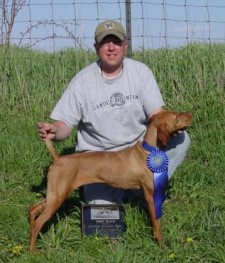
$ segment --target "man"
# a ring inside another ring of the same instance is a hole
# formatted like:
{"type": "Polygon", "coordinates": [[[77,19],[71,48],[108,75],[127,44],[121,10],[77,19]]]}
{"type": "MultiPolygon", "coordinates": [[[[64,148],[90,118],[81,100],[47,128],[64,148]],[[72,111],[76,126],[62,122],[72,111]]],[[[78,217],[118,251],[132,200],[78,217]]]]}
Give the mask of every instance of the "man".
{"type": "MultiPolygon", "coordinates": [[[[51,114],[52,123],[38,123],[38,130],[39,134],[42,140],[48,139],[56,141],[60,141],[68,137],[74,127],[78,127],[76,152],[93,151],[116,151],[132,145],[143,138],[149,118],[156,113],[163,110],[164,102],[154,77],[152,73],[148,67],[142,63],[131,59],[125,58],[126,51],[128,47],[125,31],[121,24],[116,21],[110,20],[100,23],[97,27],[95,33],[95,49],[99,59],[97,62],[93,63],[82,70],[73,78],[51,114]]],[[[122,203],[127,197],[127,191],[114,188],[105,184],[92,184],[84,186],[84,196],[85,202],[97,204],[116,203],[122,203]]],[[[187,133],[185,132],[171,138],[170,144],[166,150],[169,158],[169,179],[179,164],[183,161],[190,143],[187,133]]]]}

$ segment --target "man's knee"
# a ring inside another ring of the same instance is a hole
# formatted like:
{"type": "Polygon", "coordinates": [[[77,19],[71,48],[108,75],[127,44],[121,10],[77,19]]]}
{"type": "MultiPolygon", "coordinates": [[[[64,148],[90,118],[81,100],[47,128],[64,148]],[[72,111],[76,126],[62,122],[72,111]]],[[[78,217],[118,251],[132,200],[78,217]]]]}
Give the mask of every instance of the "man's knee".
{"type": "Polygon", "coordinates": [[[166,149],[166,152],[168,156],[169,160],[169,170],[168,172],[169,176],[169,180],[173,174],[178,166],[183,162],[187,154],[190,144],[190,138],[187,132],[185,131],[175,136],[171,137],[170,143],[166,149]]]}

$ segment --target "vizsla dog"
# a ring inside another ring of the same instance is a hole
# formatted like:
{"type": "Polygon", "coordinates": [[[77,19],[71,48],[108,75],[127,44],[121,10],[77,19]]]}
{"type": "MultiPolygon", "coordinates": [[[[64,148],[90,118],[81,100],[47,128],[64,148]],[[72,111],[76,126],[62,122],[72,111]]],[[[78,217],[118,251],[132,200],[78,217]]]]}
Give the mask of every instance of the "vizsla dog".
{"type": "MultiPolygon", "coordinates": [[[[29,251],[32,253],[35,247],[36,239],[39,232],[47,220],[49,220],[59,208],[63,202],[73,190],[83,185],[93,183],[106,183],[117,188],[128,189],[143,189],[145,198],[147,203],[153,228],[154,238],[160,247],[162,243],[162,237],[160,225],[160,220],[156,217],[156,213],[154,201],[154,178],[153,173],[146,164],[146,159],[150,154],[139,140],[134,146],[115,152],[93,152],[77,153],[69,155],[59,156],[53,147],[50,141],[46,140],[47,146],[54,159],[54,163],[50,168],[48,174],[48,183],[46,199],[34,205],[29,211],[29,221],[31,226],[30,243],[29,251]]],[[[151,118],[144,138],[144,142],[153,147],[157,147],[157,142],[159,139],[165,147],[169,140],[171,134],[182,130],[191,125],[192,121],[192,112],[177,113],[170,111],[163,111],[156,114],[151,118]]]]}

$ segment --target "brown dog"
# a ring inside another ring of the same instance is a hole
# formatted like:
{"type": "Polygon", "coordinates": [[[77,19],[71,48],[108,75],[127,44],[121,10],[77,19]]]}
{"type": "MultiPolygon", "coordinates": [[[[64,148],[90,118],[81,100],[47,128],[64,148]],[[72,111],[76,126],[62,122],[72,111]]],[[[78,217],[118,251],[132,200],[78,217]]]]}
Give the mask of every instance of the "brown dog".
{"type": "MultiPolygon", "coordinates": [[[[47,195],[46,199],[30,208],[29,213],[29,221],[31,226],[30,243],[30,252],[32,253],[34,249],[37,236],[45,222],[50,219],[59,208],[63,202],[73,190],[83,185],[93,183],[106,183],[115,187],[126,189],[138,189],[142,188],[147,202],[154,233],[154,237],[157,243],[161,246],[162,240],[162,236],[160,226],[160,220],[156,218],[153,196],[154,191],[153,174],[146,165],[146,159],[149,155],[149,151],[145,150],[139,141],[134,146],[115,152],[93,152],[77,153],[69,155],[59,156],[53,147],[50,141],[46,141],[49,150],[54,158],[54,163],[50,168],[48,174],[48,182],[47,195]]],[[[192,112],[178,113],[170,111],[163,111],[151,117],[144,139],[150,146],[157,147],[158,138],[165,147],[169,140],[170,134],[177,132],[191,125],[192,121],[192,112]]]]}

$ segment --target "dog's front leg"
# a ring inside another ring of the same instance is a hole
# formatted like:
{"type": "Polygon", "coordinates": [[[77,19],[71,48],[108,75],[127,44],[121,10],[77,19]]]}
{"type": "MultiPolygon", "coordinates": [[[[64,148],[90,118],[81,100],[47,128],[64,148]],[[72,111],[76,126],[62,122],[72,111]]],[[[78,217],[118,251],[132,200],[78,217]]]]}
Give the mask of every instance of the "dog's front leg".
{"type": "Polygon", "coordinates": [[[154,203],[153,196],[153,191],[150,189],[152,188],[144,187],[143,187],[145,198],[148,206],[149,212],[150,217],[153,229],[154,238],[159,246],[160,247],[162,247],[162,236],[160,223],[160,219],[156,219],[156,216],[154,203]]]}
{"type": "Polygon", "coordinates": [[[162,234],[161,230],[160,219],[156,219],[155,217],[154,224],[154,238],[161,249],[162,245],[162,234]]]}

